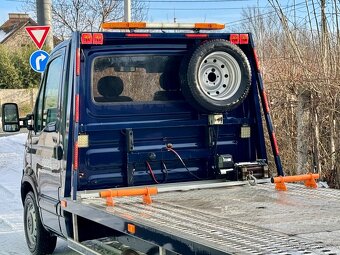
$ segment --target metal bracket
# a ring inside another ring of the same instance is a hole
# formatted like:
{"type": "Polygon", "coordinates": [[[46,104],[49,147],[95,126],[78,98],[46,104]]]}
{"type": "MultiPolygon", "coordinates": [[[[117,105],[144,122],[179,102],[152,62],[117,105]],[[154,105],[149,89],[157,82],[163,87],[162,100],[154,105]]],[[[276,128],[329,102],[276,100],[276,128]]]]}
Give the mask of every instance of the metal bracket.
{"type": "Polygon", "coordinates": [[[126,148],[126,182],[127,186],[133,186],[134,182],[133,177],[134,171],[134,167],[133,163],[131,163],[129,158],[131,154],[130,154],[134,149],[134,138],[133,131],[131,128],[127,128],[128,129],[125,129],[126,148]]]}
{"type": "Polygon", "coordinates": [[[223,114],[212,114],[208,115],[208,121],[209,125],[223,125],[223,114]]]}
{"type": "Polygon", "coordinates": [[[126,148],[128,153],[133,151],[134,149],[134,141],[133,130],[130,128],[125,129],[126,133],[125,131],[126,143],[126,148]]]}

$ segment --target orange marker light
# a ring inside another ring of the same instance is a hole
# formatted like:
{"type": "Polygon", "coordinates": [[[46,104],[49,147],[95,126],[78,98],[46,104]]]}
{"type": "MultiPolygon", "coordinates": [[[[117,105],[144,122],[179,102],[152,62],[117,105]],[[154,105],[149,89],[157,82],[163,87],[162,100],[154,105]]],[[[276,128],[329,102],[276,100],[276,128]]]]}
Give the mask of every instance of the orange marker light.
{"type": "Polygon", "coordinates": [[[65,200],[61,200],[61,204],[60,202],[62,208],[66,208],[67,206],[67,201],[65,200]]]}
{"type": "Polygon", "coordinates": [[[134,234],[136,233],[136,229],[135,225],[131,224],[128,224],[128,231],[129,233],[134,234]]]}

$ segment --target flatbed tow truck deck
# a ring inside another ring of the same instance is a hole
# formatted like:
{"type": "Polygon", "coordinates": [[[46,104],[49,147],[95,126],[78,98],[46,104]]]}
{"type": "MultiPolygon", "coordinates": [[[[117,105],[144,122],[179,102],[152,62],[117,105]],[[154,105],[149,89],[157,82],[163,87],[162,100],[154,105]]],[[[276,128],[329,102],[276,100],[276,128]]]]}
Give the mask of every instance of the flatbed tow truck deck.
{"type": "MultiPolygon", "coordinates": [[[[130,234],[176,252],[167,254],[191,254],[190,248],[194,246],[196,251],[202,250],[202,254],[329,254],[340,254],[340,191],[321,188],[314,190],[298,184],[287,184],[288,192],[276,191],[274,185],[267,182],[258,184],[254,186],[246,185],[209,188],[209,192],[205,189],[198,189],[186,190],[185,186],[176,183],[177,191],[162,192],[152,197],[153,201],[149,206],[142,203],[141,197],[130,197],[116,198],[115,206],[107,206],[104,198],[93,198],[79,199],[84,192],[79,192],[77,201],[69,200],[65,209],[82,217],[87,217],[91,214],[94,221],[123,230],[130,234]],[[128,231],[126,225],[134,225],[135,229],[128,231]]],[[[86,241],[81,245],[93,249],[96,242],[86,241]]],[[[79,244],[70,239],[69,246],[79,251],[79,244]]],[[[163,191],[171,190],[171,186],[164,185],[163,191]]],[[[210,186],[206,182],[200,186],[210,186]]],[[[214,182],[212,186],[221,185],[214,182]]],[[[107,237],[104,242],[109,243],[107,237]]]]}

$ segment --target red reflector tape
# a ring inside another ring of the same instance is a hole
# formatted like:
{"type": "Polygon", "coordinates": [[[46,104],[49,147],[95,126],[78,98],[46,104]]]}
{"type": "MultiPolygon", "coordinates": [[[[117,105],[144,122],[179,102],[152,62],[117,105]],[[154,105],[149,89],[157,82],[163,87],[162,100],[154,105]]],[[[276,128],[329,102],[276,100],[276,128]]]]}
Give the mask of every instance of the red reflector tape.
{"type": "Polygon", "coordinates": [[[249,42],[249,35],[247,34],[240,34],[239,37],[239,44],[248,44],[249,42]]]}
{"type": "Polygon", "coordinates": [[[151,37],[151,34],[139,33],[129,33],[125,34],[126,37],[133,38],[147,38],[151,37]]]}
{"type": "Polygon", "coordinates": [[[73,165],[73,169],[74,171],[78,170],[79,153],[78,145],[78,144],[79,143],[75,142],[74,147],[74,156],[73,161],[74,159],[73,165]]]}
{"type": "Polygon", "coordinates": [[[101,33],[93,33],[93,44],[102,45],[103,43],[103,34],[101,33]]]}
{"type": "Polygon", "coordinates": [[[262,95],[264,103],[264,109],[266,114],[269,113],[269,107],[267,95],[265,91],[263,89],[262,94],[262,95]]]}
{"type": "Polygon", "coordinates": [[[260,72],[260,67],[257,53],[254,47],[253,52],[253,54],[255,59],[255,63],[257,72],[260,72]]]}
{"type": "Polygon", "coordinates": [[[75,122],[77,122],[78,124],[79,120],[79,95],[76,95],[75,100],[75,122]]]}
{"type": "Polygon", "coordinates": [[[190,34],[185,34],[185,37],[190,38],[197,39],[195,38],[199,39],[203,38],[207,38],[209,37],[208,34],[200,34],[188,33],[190,34]]]}
{"type": "Polygon", "coordinates": [[[75,66],[76,70],[76,75],[79,76],[80,74],[80,48],[77,48],[76,53],[76,68],[75,66]]]}
{"type": "Polygon", "coordinates": [[[240,40],[240,38],[239,34],[230,34],[230,36],[229,41],[233,44],[239,44],[240,40]]]}
{"type": "Polygon", "coordinates": [[[93,38],[91,33],[82,33],[81,36],[81,44],[92,44],[93,42],[93,38]]]}
{"type": "Polygon", "coordinates": [[[274,151],[276,155],[274,156],[278,156],[279,154],[278,144],[277,141],[275,133],[273,131],[272,135],[273,143],[274,151]]]}

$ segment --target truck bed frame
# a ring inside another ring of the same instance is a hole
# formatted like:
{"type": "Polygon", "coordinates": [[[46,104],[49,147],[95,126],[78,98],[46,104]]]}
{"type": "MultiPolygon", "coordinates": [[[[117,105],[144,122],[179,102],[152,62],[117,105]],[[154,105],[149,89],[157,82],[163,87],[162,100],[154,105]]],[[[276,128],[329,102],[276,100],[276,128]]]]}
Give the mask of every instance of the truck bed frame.
{"type": "MultiPolygon", "coordinates": [[[[125,237],[112,239],[126,244],[146,254],[159,254],[150,252],[157,247],[162,247],[160,254],[240,254],[340,254],[340,191],[320,188],[313,190],[297,184],[289,184],[286,192],[276,191],[274,185],[267,182],[251,186],[245,182],[231,182],[229,188],[227,183],[219,183],[215,181],[211,183],[203,182],[197,182],[190,188],[190,183],[176,185],[175,191],[171,191],[171,184],[160,186],[160,194],[153,196],[153,204],[144,206],[140,197],[117,198],[114,206],[107,206],[105,199],[99,198],[80,199],[80,195],[85,192],[78,192],[78,200],[67,200],[67,207],[63,209],[79,217],[87,218],[116,230],[124,235],[130,236],[129,242],[125,237]],[[129,224],[135,225],[134,233],[129,230],[129,224]],[[196,189],[201,186],[205,189],[196,189]],[[205,188],[209,187],[209,193],[205,188]]],[[[83,254],[99,254],[84,251],[95,250],[94,242],[86,241],[81,244],[76,239],[69,241],[70,247],[79,251],[83,246],[83,254]]]]}

